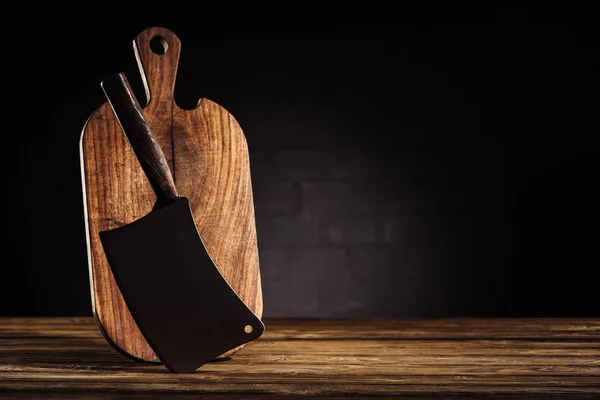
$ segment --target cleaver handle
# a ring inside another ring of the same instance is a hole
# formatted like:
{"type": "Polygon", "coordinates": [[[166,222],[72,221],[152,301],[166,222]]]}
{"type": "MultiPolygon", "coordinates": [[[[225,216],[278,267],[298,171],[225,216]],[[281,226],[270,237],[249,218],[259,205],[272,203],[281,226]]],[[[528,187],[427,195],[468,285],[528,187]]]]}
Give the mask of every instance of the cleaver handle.
{"type": "Polygon", "coordinates": [[[157,198],[157,204],[162,207],[172,203],[177,199],[178,195],[173,178],[166,159],[161,149],[151,131],[148,123],[124,73],[119,73],[108,78],[101,82],[101,86],[142,168],[157,198]]]}

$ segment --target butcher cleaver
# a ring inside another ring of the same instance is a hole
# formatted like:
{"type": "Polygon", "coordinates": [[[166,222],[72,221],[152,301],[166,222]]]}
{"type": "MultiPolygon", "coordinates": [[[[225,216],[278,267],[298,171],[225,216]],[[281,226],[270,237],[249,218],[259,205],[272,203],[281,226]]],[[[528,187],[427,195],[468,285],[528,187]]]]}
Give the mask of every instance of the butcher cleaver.
{"type": "Polygon", "coordinates": [[[197,230],[187,198],[178,195],[168,164],[154,137],[126,78],[122,73],[103,80],[101,86],[157,198],[156,206],[151,212],[132,223],[99,233],[105,255],[128,308],[145,338],[163,364],[172,372],[191,372],[225,352],[257,338],[264,332],[264,325],[239,297],[223,277],[211,259],[197,230]]]}

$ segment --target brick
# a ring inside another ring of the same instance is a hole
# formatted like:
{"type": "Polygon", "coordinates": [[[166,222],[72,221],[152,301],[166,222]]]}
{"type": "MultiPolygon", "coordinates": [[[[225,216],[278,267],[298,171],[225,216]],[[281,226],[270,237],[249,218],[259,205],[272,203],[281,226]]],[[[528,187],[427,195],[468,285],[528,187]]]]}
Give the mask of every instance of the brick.
{"type": "Polygon", "coordinates": [[[329,176],[328,166],[327,165],[328,161],[323,151],[315,150],[282,150],[277,153],[274,159],[274,166],[277,176],[283,179],[298,180],[323,179],[329,176]]]}
{"type": "Polygon", "coordinates": [[[332,151],[328,155],[330,160],[329,165],[330,173],[332,178],[338,180],[360,180],[368,178],[376,179],[380,177],[382,172],[376,157],[377,155],[363,149],[337,149],[332,151]]]}
{"type": "Polygon", "coordinates": [[[477,235],[477,221],[471,216],[466,216],[458,214],[438,213],[432,213],[428,215],[410,214],[401,216],[383,217],[378,221],[376,232],[377,240],[382,243],[395,244],[405,247],[424,247],[436,252],[445,251],[456,251],[462,248],[467,249],[470,243],[476,247],[477,235]]]}
{"type": "Polygon", "coordinates": [[[319,222],[319,229],[320,239],[322,243],[331,244],[341,244],[350,245],[355,244],[374,243],[376,240],[376,222],[371,215],[348,215],[339,214],[335,215],[327,215],[321,218],[319,222]]]}
{"type": "Polygon", "coordinates": [[[300,204],[301,198],[300,187],[292,182],[270,181],[259,180],[253,183],[253,192],[255,211],[256,215],[268,215],[288,213],[294,213],[300,210],[300,204]]]}
{"type": "Polygon", "coordinates": [[[261,268],[264,303],[264,317],[313,317],[319,314],[322,307],[327,307],[320,297],[322,286],[335,286],[336,277],[343,268],[345,253],[340,249],[316,249],[261,249],[259,254],[261,268]]]}
{"type": "Polygon", "coordinates": [[[464,172],[460,170],[460,162],[445,154],[447,150],[434,147],[423,148],[409,144],[407,148],[383,147],[363,147],[337,148],[329,150],[326,155],[330,161],[329,166],[332,178],[338,180],[365,180],[369,179],[393,181],[397,184],[415,186],[436,183],[450,183],[454,188],[464,176],[464,172]]]}
{"type": "Polygon", "coordinates": [[[267,217],[257,217],[256,220],[257,233],[259,246],[264,246],[269,247],[287,245],[317,245],[319,236],[318,233],[318,219],[308,214],[300,214],[296,215],[267,217]]]}
{"type": "Polygon", "coordinates": [[[274,248],[267,248],[259,246],[259,260],[262,284],[264,285],[269,282],[285,279],[286,275],[287,257],[287,253],[286,249],[274,248]]]}
{"type": "MultiPolygon", "coordinates": [[[[358,273],[349,269],[345,261],[344,264],[339,264],[329,265],[319,284],[318,302],[319,306],[313,316],[322,318],[333,317],[364,317],[368,316],[371,310],[369,301],[370,291],[362,282],[362,277],[358,273]]],[[[346,253],[344,259],[346,260],[346,253]]]]}
{"type": "Polygon", "coordinates": [[[250,164],[250,169],[252,180],[276,180],[277,176],[275,173],[273,166],[274,166],[274,151],[251,151],[249,156],[250,164]]]}
{"type": "Polygon", "coordinates": [[[398,211],[403,207],[414,207],[417,202],[416,193],[402,190],[396,185],[384,182],[303,182],[302,187],[302,210],[311,213],[339,213],[343,212],[372,213],[393,213],[398,211]]]}
{"type": "Polygon", "coordinates": [[[378,221],[377,228],[377,237],[382,243],[395,244],[399,244],[405,246],[417,246],[433,242],[438,233],[434,227],[430,216],[407,214],[401,216],[383,217],[378,221]]]}
{"type": "Polygon", "coordinates": [[[444,314],[450,301],[448,278],[448,269],[439,267],[444,263],[443,256],[434,252],[429,252],[422,248],[404,248],[400,246],[378,246],[354,248],[349,251],[346,260],[346,273],[351,277],[350,284],[359,286],[363,288],[361,300],[364,304],[361,309],[368,310],[371,316],[420,316],[444,314]]]}

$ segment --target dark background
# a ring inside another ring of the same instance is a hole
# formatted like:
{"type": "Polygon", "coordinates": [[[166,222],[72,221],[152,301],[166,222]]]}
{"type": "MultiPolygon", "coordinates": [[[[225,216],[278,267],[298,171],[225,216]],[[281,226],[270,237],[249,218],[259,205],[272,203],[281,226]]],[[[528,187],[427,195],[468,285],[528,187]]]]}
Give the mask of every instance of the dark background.
{"type": "Polygon", "coordinates": [[[266,316],[557,316],[600,316],[598,285],[595,275],[600,259],[598,248],[600,148],[598,114],[600,93],[598,34],[595,10],[544,4],[499,8],[485,5],[391,9],[364,8],[351,13],[309,7],[273,10],[273,16],[256,9],[241,10],[236,16],[203,8],[186,21],[182,16],[193,12],[180,9],[178,18],[116,18],[110,7],[41,21],[21,20],[21,28],[4,37],[4,124],[3,128],[5,185],[3,203],[4,250],[0,283],[0,315],[91,315],[91,309],[84,228],[78,143],[85,120],[105,100],[98,83],[113,73],[125,71],[139,96],[143,96],[132,49],[132,38],[150,26],[164,26],[176,32],[183,44],[175,99],[182,108],[192,108],[199,97],[207,97],[228,109],[238,120],[247,136],[250,152],[266,316]]]}

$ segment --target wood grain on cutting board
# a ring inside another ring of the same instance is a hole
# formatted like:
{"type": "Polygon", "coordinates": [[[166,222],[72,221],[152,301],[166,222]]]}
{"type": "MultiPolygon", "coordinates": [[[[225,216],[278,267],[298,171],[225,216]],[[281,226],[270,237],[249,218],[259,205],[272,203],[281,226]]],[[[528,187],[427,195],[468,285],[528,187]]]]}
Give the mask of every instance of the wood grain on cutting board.
{"type": "MultiPolygon", "coordinates": [[[[207,250],[224,277],[241,298],[258,317],[262,316],[262,297],[248,149],[245,137],[235,118],[219,105],[207,99],[201,99],[195,110],[181,110],[174,101],[173,93],[181,47],[181,42],[174,33],[164,28],[156,27],[145,30],[134,41],[134,48],[149,102],[143,109],[152,130],[170,165],[178,192],[189,199],[196,225],[207,250]],[[161,42],[166,51],[163,55],[154,52],[151,43],[161,42]]],[[[134,221],[149,213],[154,206],[156,198],[139,164],[108,103],[103,103],[88,120],[83,130],[80,144],[89,268],[94,314],[101,330],[109,342],[120,351],[134,358],[146,361],[159,361],[141,334],[127,308],[108,265],[98,235],[100,231],[115,228],[134,221]]],[[[235,353],[241,347],[224,354],[222,358],[235,353]]]]}

